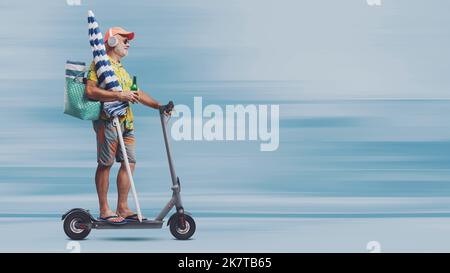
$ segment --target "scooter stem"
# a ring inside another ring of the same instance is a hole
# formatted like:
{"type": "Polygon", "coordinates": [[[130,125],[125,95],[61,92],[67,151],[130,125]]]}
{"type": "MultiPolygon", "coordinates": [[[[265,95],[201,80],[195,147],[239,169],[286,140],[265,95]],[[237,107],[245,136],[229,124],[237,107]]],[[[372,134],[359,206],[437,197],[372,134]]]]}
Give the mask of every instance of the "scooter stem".
{"type": "Polygon", "coordinates": [[[140,207],[137,195],[131,170],[124,142],[121,128],[120,123],[118,119],[118,117],[114,117],[113,122],[114,126],[115,126],[117,131],[121,149],[124,160],[127,173],[128,176],[130,181],[131,187],[132,192],[135,203],[138,216],[139,222],[142,222],[142,216],[140,207]]]}
{"type": "Polygon", "coordinates": [[[176,172],[175,174],[175,169],[171,153],[171,147],[168,138],[167,127],[168,117],[165,116],[165,114],[160,114],[160,116],[162,127],[163,134],[166,150],[169,166],[169,168],[171,176],[173,186],[178,186],[177,177],[176,172]]]}

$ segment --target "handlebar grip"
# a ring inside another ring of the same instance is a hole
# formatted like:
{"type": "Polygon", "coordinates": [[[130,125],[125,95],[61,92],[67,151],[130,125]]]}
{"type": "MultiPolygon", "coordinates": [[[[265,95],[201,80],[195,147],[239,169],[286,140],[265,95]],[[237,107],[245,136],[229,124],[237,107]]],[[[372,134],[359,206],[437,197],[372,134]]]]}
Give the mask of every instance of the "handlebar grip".
{"type": "Polygon", "coordinates": [[[169,101],[169,103],[165,105],[160,106],[159,109],[160,114],[169,113],[173,110],[174,106],[174,105],[173,101],[169,101]]]}

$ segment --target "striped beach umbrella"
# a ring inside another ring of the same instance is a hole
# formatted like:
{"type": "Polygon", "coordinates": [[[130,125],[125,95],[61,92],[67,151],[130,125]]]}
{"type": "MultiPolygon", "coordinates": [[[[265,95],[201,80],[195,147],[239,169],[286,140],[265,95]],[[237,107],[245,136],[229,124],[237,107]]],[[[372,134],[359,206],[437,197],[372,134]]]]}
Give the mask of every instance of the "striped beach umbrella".
{"type": "MultiPolygon", "coordinates": [[[[93,55],[96,72],[100,88],[113,91],[121,92],[122,89],[116,76],[112,68],[111,64],[107,55],[102,34],[93,12],[89,9],[88,13],[88,17],[89,39],[93,55]]],[[[128,102],[113,101],[111,102],[104,102],[103,108],[107,115],[115,117],[125,115],[127,110],[128,102]]]]}

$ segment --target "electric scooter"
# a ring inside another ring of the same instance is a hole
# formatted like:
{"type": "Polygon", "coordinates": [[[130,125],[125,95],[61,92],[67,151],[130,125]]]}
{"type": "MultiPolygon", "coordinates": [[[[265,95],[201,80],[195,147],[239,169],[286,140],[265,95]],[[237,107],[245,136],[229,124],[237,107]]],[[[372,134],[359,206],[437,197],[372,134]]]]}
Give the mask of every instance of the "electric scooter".
{"type": "Polygon", "coordinates": [[[81,240],[87,237],[92,229],[157,229],[162,228],[166,216],[174,206],[177,210],[168,220],[167,225],[170,226],[170,232],[176,239],[183,240],[189,239],[194,233],[196,228],[195,222],[190,213],[184,211],[183,205],[181,199],[181,193],[180,181],[175,172],[167,130],[167,125],[170,119],[170,114],[174,107],[173,101],[171,101],[166,105],[159,107],[159,112],[167,155],[172,183],[172,197],[156,218],[153,220],[143,220],[127,155],[118,118],[116,116],[113,120],[114,125],[118,133],[119,139],[124,160],[129,178],[138,216],[138,220],[125,220],[126,224],[116,224],[94,218],[89,211],[81,208],[75,208],[68,211],[62,216],[64,231],[68,237],[74,240],[81,240]]]}

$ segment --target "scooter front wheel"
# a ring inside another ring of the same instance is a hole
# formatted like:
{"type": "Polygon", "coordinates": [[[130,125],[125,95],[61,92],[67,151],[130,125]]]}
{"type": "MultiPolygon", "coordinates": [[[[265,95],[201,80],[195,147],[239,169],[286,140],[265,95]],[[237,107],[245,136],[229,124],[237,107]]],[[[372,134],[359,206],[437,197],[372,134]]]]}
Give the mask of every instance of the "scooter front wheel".
{"type": "Polygon", "coordinates": [[[194,219],[190,216],[186,214],[183,214],[183,215],[176,217],[171,221],[170,226],[170,231],[173,236],[177,239],[182,240],[186,240],[190,238],[195,232],[196,228],[196,225],[194,219]],[[184,227],[182,227],[182,225],[180,217],[184,217],[184,227]]]}
{"type": "Polygon", "coordinates": [[[90,225],[91,221],[89,215],[86,213],[79,211],[71,213],[64,218],[64,231],[67,236],[73,240],[81,240],[87,237],[89,234],[91,230],[90,225]]]}

